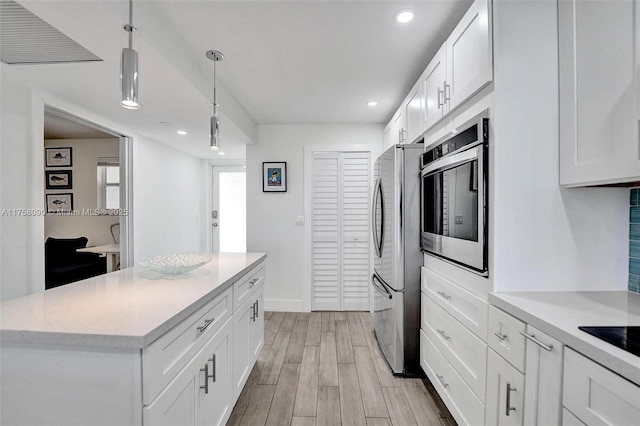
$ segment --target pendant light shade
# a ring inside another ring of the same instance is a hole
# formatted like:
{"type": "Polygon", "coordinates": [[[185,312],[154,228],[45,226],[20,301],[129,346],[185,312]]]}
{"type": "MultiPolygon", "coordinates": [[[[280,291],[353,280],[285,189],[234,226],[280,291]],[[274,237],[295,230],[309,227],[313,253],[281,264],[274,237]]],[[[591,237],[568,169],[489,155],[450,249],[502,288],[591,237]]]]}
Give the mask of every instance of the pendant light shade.
{"type": "Polygon", "coordinates": [[[219,114],[219,105],[217,104],[216,93],[216,62],[223,60],[224,56],[221,52],[214,50],[206,51],[206,57],[213,61],[213,90],[212,113],[210,120],[210,130],[209,134],[211,151],[212,150],[218,151],[220,147],[219,114]]]}
{"type": "Polygon", "coordinates": [[[129,0],[129,24],[124,25],[124,29],[128,34],[128,47],[122,49],[121,62],[121,71],[120,75],[121,83],[121,106],[128,109],[138,109],[140,106],[138,102],[138,55],[132,46],[132,38],[134,29],[132,21],[132,0],[129,0]]]}

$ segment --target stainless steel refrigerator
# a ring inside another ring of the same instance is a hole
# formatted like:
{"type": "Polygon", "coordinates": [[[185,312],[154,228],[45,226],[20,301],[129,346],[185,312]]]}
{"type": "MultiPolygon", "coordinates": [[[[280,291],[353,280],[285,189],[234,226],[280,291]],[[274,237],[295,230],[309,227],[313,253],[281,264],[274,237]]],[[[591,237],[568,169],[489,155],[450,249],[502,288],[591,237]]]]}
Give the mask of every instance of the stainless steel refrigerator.
{"type": "Polygon", "coordinates": [[[423,259],[420,247],[420,156],[423,152],[423,144],[396,145],[388,149],[376,160],[374,170],[374,192],[372,204],[372,229],[375,252],[374,259],[374,272],[371,279],[374,297],[374,315],[375,333],[380,347],[394,373],[411,376],[420,374],[419,356],[420,302],[420,269],[423,259]]]}

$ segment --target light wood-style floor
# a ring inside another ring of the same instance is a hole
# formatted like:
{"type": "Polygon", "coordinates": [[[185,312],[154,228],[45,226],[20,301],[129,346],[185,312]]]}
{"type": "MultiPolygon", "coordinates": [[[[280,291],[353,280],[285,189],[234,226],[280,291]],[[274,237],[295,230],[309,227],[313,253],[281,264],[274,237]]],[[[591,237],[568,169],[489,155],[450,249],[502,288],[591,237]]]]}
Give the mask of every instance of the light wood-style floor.
{"type": "Polygon", "coordinates": [[[413,425],[456,425],[432,387],[428,389],[421,379],[406,379],[393,376],[376,342],[371,315],[367,312],[325,312],[297,313],[265,312],[265,345],[229,420],[229,425],[413,425]]]}

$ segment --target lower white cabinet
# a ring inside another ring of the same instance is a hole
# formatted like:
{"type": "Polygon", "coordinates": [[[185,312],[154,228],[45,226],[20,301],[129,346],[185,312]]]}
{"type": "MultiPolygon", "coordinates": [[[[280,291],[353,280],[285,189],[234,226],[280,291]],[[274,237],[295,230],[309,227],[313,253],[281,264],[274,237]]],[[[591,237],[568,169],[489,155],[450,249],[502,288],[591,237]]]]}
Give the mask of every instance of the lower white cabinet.
{"type": "Polygon", "coordinates": [[[512,425],[523,425],[524,403],[524,375],[499,355],[492,348],[488,352],[487,375],[487,387],[485,424],[497,426],[512,425]]]}
{"type": "Polygon", "coordinates": [[[232,320],[228,320],[225,324],[205,345],[189,363],[171,382],[150,405],[143,407],[143,425],[224,425],[229,418],[232,408],[231,375],[232,347],[231,340],[233,328],[232,320]]]}
{"type": "Polygon", "coordinates": [[[563,344],[557,340],[528,324],[525,332],[526,344],[526,355],[524,417],[524,425],[560,425],[562,416],[563,344]]]}
{"type": "Polygon", "coordinates": [[[587,425],[604,425],[635,426],[640,425],[640,387],[618,375],[588,358],[566,347],[565,352],[564,371],[563,406],[569,411],[581,422],[587,425]]]}

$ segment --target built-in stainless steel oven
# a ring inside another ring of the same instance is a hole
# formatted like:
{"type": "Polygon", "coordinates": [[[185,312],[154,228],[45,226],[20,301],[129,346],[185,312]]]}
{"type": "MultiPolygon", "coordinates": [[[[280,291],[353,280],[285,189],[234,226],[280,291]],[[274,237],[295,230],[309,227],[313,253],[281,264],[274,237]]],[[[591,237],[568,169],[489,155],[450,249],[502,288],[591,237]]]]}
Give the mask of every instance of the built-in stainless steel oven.
{"type": "Polygon", "coordinates": [[[421,247],[423,251],[451,261],[483,276],[488,276],[488,149],[489,127],[488,111],[484,111],[451,134],[430,146],[422,156],[421,167],[421,247]]]}

